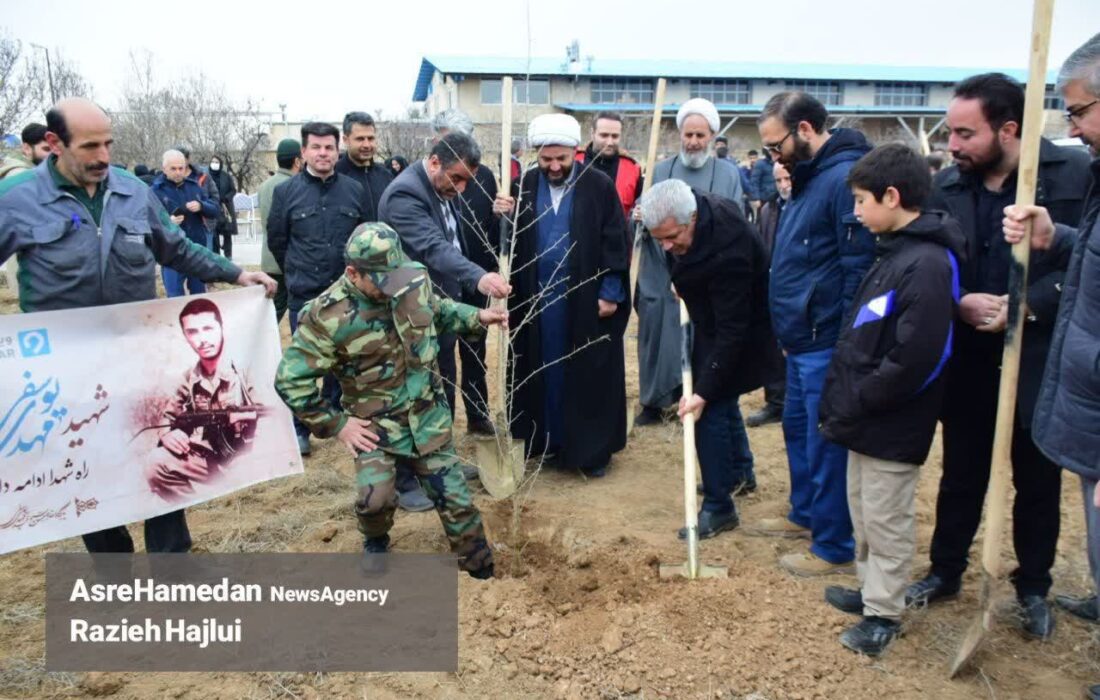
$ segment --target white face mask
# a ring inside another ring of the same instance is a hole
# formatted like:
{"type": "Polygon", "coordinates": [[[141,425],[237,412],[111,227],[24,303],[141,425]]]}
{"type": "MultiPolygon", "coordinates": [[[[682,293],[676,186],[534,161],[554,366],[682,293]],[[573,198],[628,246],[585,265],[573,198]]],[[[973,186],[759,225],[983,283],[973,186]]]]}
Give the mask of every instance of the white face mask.
{"type": "Polygon", "coordinates": [[[216,171],[220,170],[220,163],[216,162],[211,162],[209,166],[212,171],[216,171]]]}

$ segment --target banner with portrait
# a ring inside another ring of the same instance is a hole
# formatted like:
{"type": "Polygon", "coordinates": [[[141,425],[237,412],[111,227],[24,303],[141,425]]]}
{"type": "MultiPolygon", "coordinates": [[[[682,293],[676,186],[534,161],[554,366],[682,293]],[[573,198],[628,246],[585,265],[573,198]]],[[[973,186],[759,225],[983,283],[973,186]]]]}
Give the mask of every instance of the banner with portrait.
{"type": "Polygon", "coordinates": [[[260,286],[217,293],[81,309],[0,316],[0,553],[133,522],[189,506],[268,480],[303,472],[290,413],[274,391],[274,378],[281,352],[273,307],[260,286]]]}

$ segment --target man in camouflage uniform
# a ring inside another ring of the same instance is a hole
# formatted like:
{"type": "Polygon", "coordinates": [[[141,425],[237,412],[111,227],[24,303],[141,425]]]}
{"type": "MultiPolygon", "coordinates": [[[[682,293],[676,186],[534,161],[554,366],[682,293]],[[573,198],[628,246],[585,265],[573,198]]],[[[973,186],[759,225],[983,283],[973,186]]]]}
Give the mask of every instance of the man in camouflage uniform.
{"type": "Polygon", "coordinates": [[[451,416],[438,370],[439,333],[453,333],[475,338],[484,334],[486,325],[507,322],[504,311],[477,308],[434,295],[425,266],[411,261],[403,254],[397,234],[385,223],[362,223],[354,232],[345,250],[346,269],[344,275],[303,309],[297,331],[278,368],[275,387],[285,402],[314,435],[325,438],[336,436],[356,455],[358,494],[355,507],[367,554],[387,552],[396,503],[395,476],[398,463],[409,466],[434,504],[461,568],[476,578],[491,578],[494,567],[479,513],[473,503],[453,444],[451,416]],[[343,391],[342,412],[334,410],[322,397],[316,381],[330,372],[338,378],[343,391]]]}
{"type": "Polygon", "coordinates": [[[163,412],[164,427],[160,433],[158,445],[146,463],[144,473],[152,492],[167,501],[176,501],[195,493],[195,485],[212,483],[236,456],[249,449],[258,417],[251,398],[252,390],[232,361],[223,356],[224,342],[222,318],[218,306],[208,298],[198,298],[185,305],[179,315],[179,322],[185,338],[198,357],[196,364],[188,368],[172,399],[163,412]],[[195,412],[222,411],[229,408],[245,410],[228,412],[225,425],[200,425],[186,428],[179,425],[180,418],[195,412]]]}

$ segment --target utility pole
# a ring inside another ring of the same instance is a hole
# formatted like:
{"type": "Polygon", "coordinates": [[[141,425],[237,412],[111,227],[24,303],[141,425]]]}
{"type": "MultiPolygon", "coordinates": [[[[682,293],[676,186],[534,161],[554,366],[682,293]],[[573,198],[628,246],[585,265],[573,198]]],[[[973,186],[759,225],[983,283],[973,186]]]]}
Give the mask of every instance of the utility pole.
{"type": "Polygon", "coordinates": [[[52,75],[52,67],[51,65],[49,49],[39,44],[32,43],[30,44],[33,48],[43,50],[46,56],[46,60],[49,86],[51,98],[51,104],[56,104],[58,100],[58,96],[56,92],[52,75]]]}

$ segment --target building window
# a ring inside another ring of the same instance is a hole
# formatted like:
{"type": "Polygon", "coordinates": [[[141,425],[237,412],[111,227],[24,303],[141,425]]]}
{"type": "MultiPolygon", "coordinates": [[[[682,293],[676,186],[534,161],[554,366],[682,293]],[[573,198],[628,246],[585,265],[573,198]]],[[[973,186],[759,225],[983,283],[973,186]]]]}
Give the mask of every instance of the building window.
{"type": "Polygon", "coordinates": [[[1044,109],[1061,111],[1065,109],[1064,101],[1059,91],[1053,86],[1047,85],[1044,100],[1044,109]]]}
{"type": "Polygon", "coordinates": [[[695,98],[703,98],[717,104],[750,104],[751,94],[750,83],[746,80],[690,80],[690,97],[695,98]]]}
{"type": "Polygon", "coordinates": [[[629,103],[652,104],[654,97],[654,81],[641,79],[601,78],[591,80],[591,102],[596,103],[629,103]]]}
{"type": "MultiPolygon", "coordinates": [[[[531,104],[544,105],[549,103],[549,81],[545,79],[536,79],[528,80],[518,79],[513,81],[513,104],[531,104]]],[[[482,79],[480,86],[482,104],[489,105],[501,104],[502,79],[482,79]]]]}
{"type": "Polygon", "coordinates": [[[784,80],[786,90],[803,92],[817,99],[825,105],[841,105],[843,93],[841,82],[832,81],[805,80],[784,80]]]}
{"type": "Polygon", "coordinates": [[[874,106],[910,107],[927,106],[927,85],[918,83],[884,82],[875,83],[874,106]]]}

